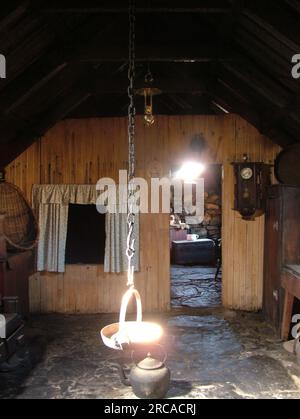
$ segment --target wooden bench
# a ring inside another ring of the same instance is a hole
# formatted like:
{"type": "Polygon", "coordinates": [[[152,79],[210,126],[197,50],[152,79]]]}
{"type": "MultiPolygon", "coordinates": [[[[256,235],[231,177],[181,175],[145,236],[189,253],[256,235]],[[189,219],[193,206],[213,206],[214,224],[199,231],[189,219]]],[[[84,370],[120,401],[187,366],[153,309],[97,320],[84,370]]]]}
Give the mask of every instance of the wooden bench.
{"type": "Polygon", "coordinates": [[[282,278],[282,286],[285,290],[285,295],[284,306],[282,327],[282,331],[281,335],[283,340],[287,340],[289,336],[291,323],[293,312],[294,299],[296,298],[300,300],[300,265],[287,265],[283,267],[282,278]]]}

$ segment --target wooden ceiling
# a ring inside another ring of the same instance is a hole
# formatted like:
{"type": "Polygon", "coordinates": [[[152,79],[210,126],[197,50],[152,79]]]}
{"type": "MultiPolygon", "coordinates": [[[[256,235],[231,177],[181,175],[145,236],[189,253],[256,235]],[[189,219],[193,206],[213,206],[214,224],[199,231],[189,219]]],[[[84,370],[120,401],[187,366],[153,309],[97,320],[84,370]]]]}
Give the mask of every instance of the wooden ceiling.
{"type": "MultiPolygon", "coordinates": [[[[149,64],[157,85],[164,93],[154,99],[155,114],[217,114],[225,111],[239,114],[280,145],[286,146],[300,141],[300,81],[291,78],[292,56],[300,52],[300,0],[178,0],[137,0],[137,76],[136,87],[141,86],[149,64]]],[[[7,79],[0,79],[0,108],[1,114],[0,167],[4,167],[59,120],[67,118],[118,116],[127,114],[127,93],[128,29],[127,2],[123,0],[72,0],[12,1],[0,9],[0,53],[5,55],[7,60],[7,79]]],[[[137,97],[138,114],[143,112],[143,98],[137,97]]]]}

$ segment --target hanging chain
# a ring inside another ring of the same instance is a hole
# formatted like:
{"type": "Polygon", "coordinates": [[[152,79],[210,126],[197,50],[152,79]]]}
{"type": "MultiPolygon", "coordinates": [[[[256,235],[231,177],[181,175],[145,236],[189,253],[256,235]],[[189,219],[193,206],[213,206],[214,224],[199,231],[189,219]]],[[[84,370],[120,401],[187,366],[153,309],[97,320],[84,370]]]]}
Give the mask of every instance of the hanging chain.
{"type": "Polygon", "coordinates": [[[128,92],[129,101],[128,114],[128,123],[129,155],[128,192],[128,225],[127,248],[126,253],[128,261],[128,280],[127,285],[134,288],[134,271],[133,260],[135,253],[135,244],[134,233],[135,217],[133,205],[134,199],[134,189],[133,180],[135,176],[135,119],[136,115],[134,87],[135,73],[135,0],[129,0],[129,60],[128,77],[129,81],[128,92]]]}
{"type": "Polygon", "coordinates": [[[129,122],[128,126],[129,148],[129,180],[133,179],[135,175],[135,119],[136,115],[135,102],[134,86],[135,76],[135,0],[129,0],[129,63],[128,76],[129,82],[128,93],[129,101],[128,114],[129,122]]]}

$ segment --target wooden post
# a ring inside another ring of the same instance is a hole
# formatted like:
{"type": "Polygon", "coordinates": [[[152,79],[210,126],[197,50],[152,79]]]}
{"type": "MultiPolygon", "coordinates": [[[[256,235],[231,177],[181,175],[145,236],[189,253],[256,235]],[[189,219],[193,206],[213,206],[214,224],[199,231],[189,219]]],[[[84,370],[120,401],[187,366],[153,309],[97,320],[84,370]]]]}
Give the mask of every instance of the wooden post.
{"type": "Polygon", "coordinates": [[[287,291],[286,289],[285,294],[285,298],[284,307],[283,318],[281,336],[282,340],[288,340],[292,318],[293,310],[294,296],[287,291]]]}

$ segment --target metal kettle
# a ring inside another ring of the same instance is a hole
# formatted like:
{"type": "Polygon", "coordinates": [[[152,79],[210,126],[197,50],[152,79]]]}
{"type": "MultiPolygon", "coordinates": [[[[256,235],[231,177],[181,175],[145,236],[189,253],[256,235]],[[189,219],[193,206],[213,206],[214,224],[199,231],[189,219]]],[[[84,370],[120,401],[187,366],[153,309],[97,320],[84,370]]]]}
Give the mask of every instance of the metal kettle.
{"type": "Polygon", "coordinates": [[[152,357],[151,353],[148,353],[147,357],[140,362],[135,364],[131,370],[129,377],[128,378],[122,366],[119,367],[122,383],[128,386],[132,386],[133,391],[136,396],[142,399],[161,399],[165,397],[169,389],[171,372],[164,364],[165,360],[161,361],[152,357]]]}

